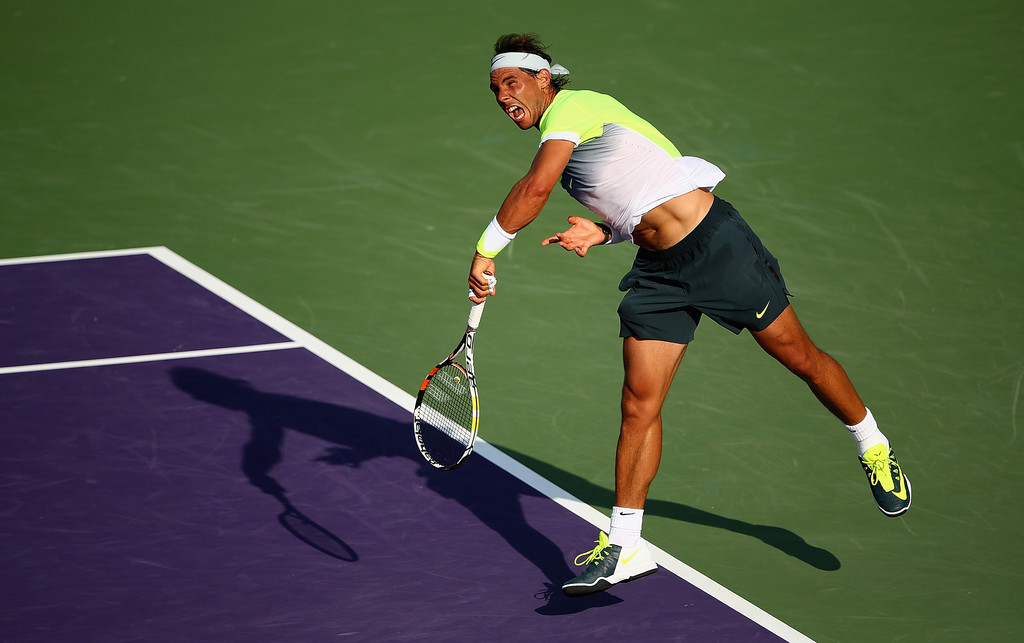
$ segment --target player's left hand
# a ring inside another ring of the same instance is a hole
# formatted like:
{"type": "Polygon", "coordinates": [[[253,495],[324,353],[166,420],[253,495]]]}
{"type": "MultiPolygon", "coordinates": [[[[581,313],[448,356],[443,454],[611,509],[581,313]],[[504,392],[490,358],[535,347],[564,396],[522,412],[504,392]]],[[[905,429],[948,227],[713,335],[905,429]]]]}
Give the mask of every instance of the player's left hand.
{"type": "Polygon", "coordinates": [[[542,241],[541,246],[556,244],[568,251],[574,252],[580,257],[585,257],[589,249],[595,245],[600,245],[604,244],[605,232],[591,220],[583,217],[571,216],[567,219],[571,227],[562,233],[558,233],[542,241]]]}

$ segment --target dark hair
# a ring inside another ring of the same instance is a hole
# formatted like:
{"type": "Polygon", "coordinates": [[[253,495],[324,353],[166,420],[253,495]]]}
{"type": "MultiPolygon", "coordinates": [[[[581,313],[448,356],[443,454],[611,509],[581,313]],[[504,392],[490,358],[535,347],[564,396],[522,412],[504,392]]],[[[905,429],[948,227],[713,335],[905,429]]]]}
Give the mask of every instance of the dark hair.
{"type": "MultiPolygon", "coordinates": [[[[511,33],[500,36],[494,46],[494,55],[503,53],[516,52],[535,54],[545,59],[548,63],[552,63],[552,58],[547,52],[548,45],[543,42],[537,34],[531,33],[511,33]]],[[[556,92],[564,87],[570,82],[568,78],[563,76],[552,76],[551,84],[556,92]]],[[[537,72],[526,69],[522,70],[536,77],[537,72]]]]}

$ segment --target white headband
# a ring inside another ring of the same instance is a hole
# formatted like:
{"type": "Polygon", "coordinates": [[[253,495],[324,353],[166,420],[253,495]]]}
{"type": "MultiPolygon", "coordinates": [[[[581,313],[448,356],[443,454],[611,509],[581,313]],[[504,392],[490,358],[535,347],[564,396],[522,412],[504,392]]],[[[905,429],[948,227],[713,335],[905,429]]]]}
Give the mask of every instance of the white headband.
{"type": "Polygon", "coordinates": [[[540,56],[535,54],[519,52],[507,52],[496,55],[492,59],[490,69],[490,73],[500,68],[513,67],[528,69],[534,71],[546,70],[550,71],[552,75],[564,76],[570,74],[569,70],[558,64],[549,64],[547,60],[540,56]]]}

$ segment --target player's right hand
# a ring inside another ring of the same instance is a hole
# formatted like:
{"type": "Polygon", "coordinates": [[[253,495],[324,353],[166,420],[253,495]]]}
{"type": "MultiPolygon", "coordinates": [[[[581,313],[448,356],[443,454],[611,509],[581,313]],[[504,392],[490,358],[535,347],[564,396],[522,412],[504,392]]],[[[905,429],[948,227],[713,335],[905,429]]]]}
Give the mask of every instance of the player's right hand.
{"type": "Polygon", "coordinates": [[[494,261],[475,252],[472,262],[468,282],[471,293],[470,300],[477,304],[485,301],[486,297],[494,295],[496,291],[493,283],[496,267],[494,261]]]}

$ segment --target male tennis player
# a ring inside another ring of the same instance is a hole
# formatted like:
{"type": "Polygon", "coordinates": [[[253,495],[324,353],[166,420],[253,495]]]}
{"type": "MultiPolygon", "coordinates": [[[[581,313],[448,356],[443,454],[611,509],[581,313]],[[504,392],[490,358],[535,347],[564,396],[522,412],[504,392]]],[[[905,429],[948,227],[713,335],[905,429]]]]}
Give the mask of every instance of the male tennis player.
{"type": "Polygon", "coordinates": [[[911,489],[889,445],[840,364],[812,344],[793,311],[778,262],[731,205],[711,192],[725,176],[718,167],[702,159],[684,156],[659,131],[611,97],[590,91],[563,90],[569,70],[553,63],[543,43],[534,34],[509,34],[498,39],[490,68],[490,87],[500,107],[521,130],[537,128],[542,142],[529,170],[514,186],[479,240],[468,280],[477,302],[490,295],[486,274],[495,274],[494,257],[539,213],[557,183],[602,220],[571,216],[568,229],[543,241],[542,245],[556,244],[583,257],[595,246],[628,240],[639,247],[634,263],[618,287],[626,293],[619,307],[624,366],[621,425],[615,460],[615,500],[608,534],[600,533],[596,547],[585,556],[583,573],[563,584],[563,592],[577,597],[652,573],[658,568],[640,535],[645,498],[659,465],[662,436],[661,406],[702,314],[735,333],[747,329],[763,349],[803,380],[824,406],[843,422],[855,440],[877,506],[888,516],[902,515],[911,505],[911,489]]]}

